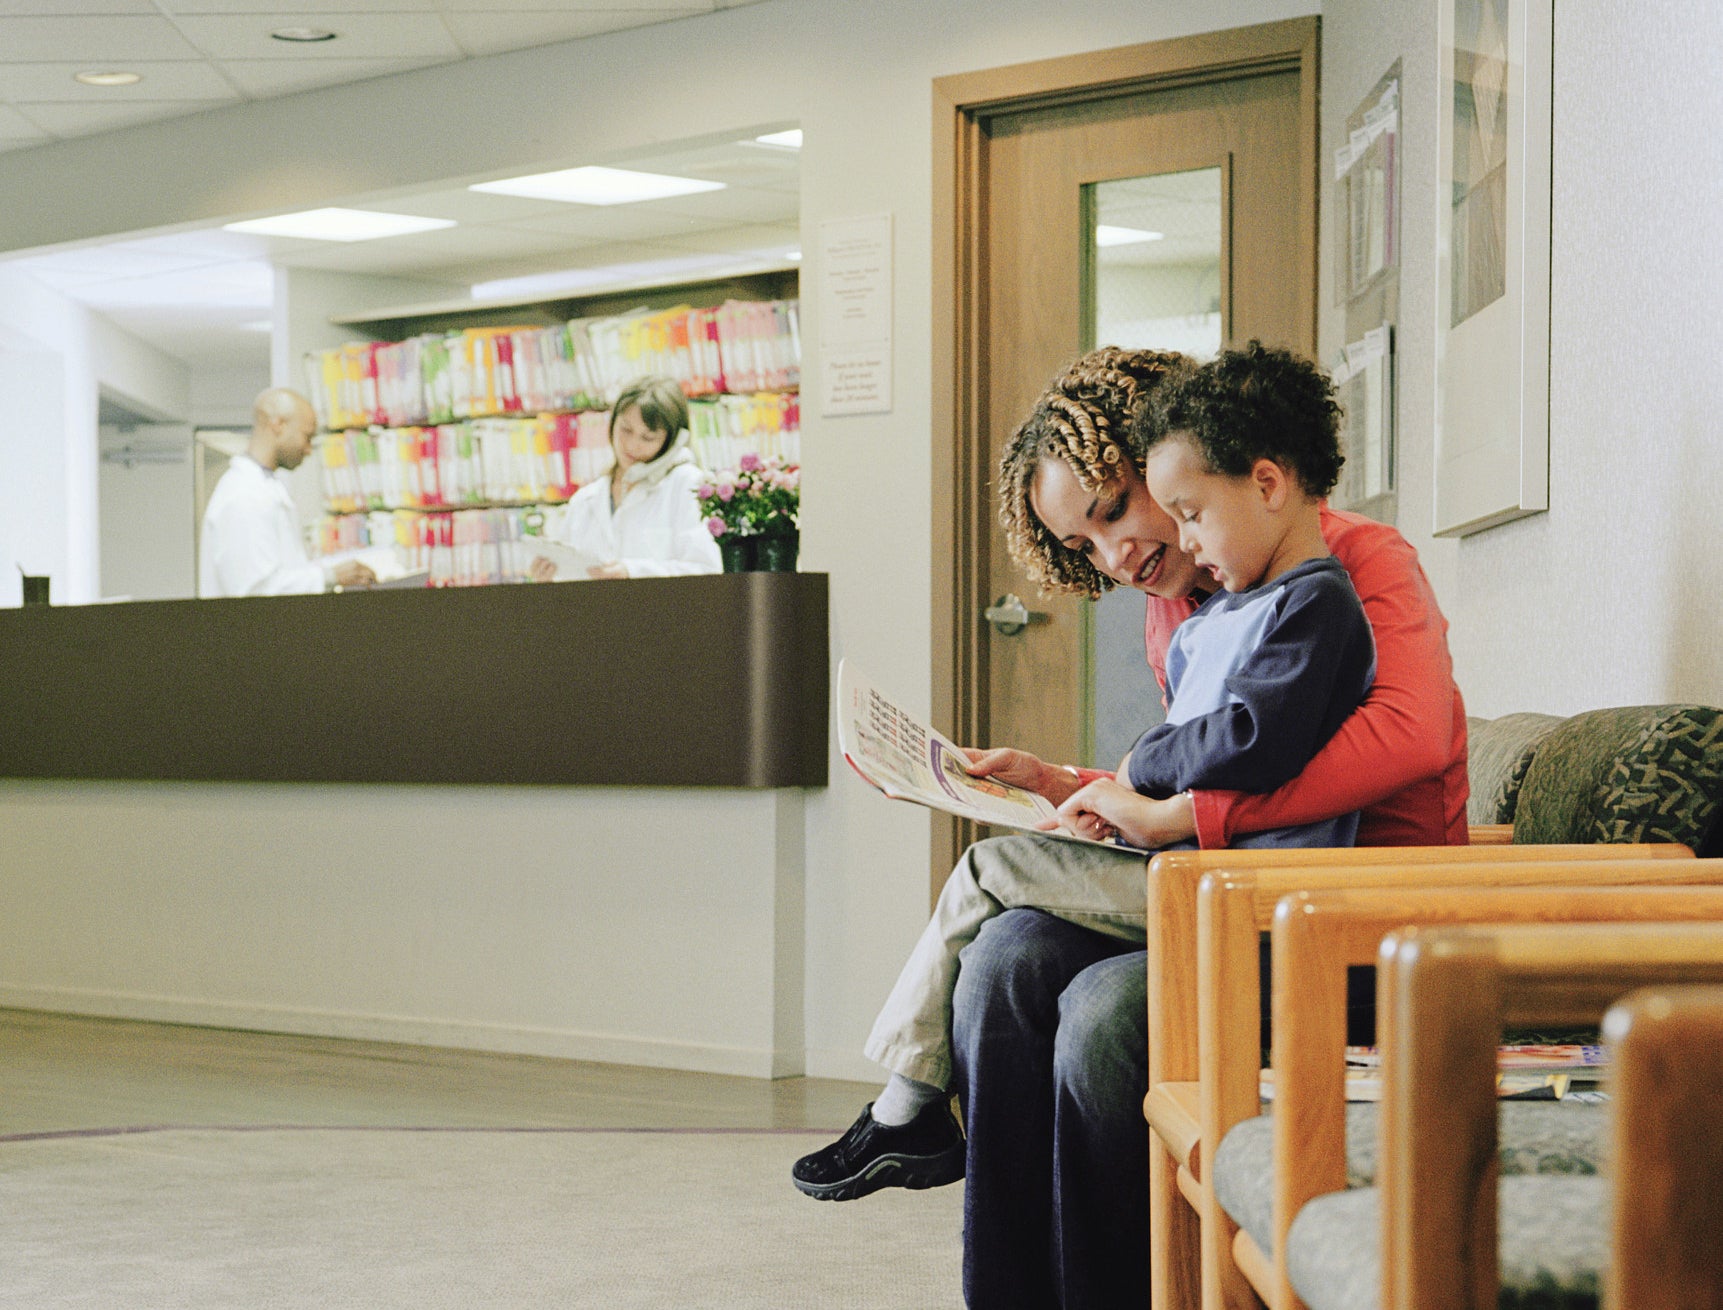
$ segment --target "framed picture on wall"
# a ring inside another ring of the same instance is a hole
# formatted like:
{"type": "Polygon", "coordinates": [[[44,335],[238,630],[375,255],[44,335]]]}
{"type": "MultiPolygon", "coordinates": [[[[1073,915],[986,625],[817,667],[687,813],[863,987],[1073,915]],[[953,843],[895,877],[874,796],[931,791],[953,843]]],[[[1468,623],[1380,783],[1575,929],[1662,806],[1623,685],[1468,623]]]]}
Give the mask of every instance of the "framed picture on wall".
{"type": "Polygon", "coordinates": [[[1465,536],[1548,508],[1549,308],[1552,0],[1440,0],[1438,42],[1442,96],[1438,138],[1440,181],[1438,221],[1435,464],[1435,534],[1465,536]]]}

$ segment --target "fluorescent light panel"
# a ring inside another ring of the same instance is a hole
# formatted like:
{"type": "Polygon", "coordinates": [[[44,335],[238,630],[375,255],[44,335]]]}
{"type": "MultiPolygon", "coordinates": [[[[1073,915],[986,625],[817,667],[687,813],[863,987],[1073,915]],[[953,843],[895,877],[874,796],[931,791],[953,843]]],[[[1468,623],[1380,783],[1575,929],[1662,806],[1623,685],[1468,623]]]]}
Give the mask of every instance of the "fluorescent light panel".
{"type": "Polygon", "coordinates": [[[754,138],[757,143],[791,149],[800,149],[803,144],[803,131],[798,128],[760,135],[754,138]]]}
{"type": "Polygon", "coordinates": [[[1098,224],[1095,230],[1096,245],[1100,247],[1109,247],[1143,243],[1162,240],[1164,234],[1159,232],[1102,224],[1098,224]]]}
{"type": "Polygon", "coordinates": [[[339,242],[352,242],[406,235],[455,226],[454,221],[410,215],[330,207],[226,224],[224,230],[244,233],[339,242]]]}
{"type": "Polygon", "coordinates": [[[618,205],[723,189],[724,183],[704,180],[596,166],[588,166],[471,185],[469,190],[596,206],[618,205]]]}

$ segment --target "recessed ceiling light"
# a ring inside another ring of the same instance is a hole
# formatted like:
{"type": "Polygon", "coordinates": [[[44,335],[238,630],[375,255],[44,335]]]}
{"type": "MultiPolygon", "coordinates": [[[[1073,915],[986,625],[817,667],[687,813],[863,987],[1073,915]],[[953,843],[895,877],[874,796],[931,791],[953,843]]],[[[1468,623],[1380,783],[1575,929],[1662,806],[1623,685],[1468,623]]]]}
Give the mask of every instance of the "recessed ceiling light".
{"type": "Polygon", "coordinates": [[[1143,243],[1162,240],[1165,235],[1160,232],[1101,224],[1095,228],[1095,240],[1098,247],[1109,247],[1143,243]]]}
{"type": "Polygon", "coordinates": [[[616,205],[724,189],[725,183],[606,167],[589,166],[471,185],[469,190],[597,206],[616,205]]]}
{"type": "Polygon", "coordinates": [[[332,207],[224,224],[224,230],[257,234],[341,242],[350,242],[405,235],[455,226],[452,220],[332,207]]]}
{"type": "Polygon", "coordinates": [[[785,258],[791,261],[800,262],[802,258],[802,251],[798,248],[789,250],[785,252],[785,258]]]}
{"type": "Polygon", "coordinates": [[[792,149],[798,149],[802,147],[803,141],[803,131],[799,128],[760,135],[754,138],[755,143],[792,149]]]}
{"type": "Polygon", "coordinates": [[[285,27],[271,31],[271,38],[279,41],[299,43],[311,43],[324,42],[336,39],[337,33],[331,30],[318,28],[297,26],[298,27],[285,27]]]}
{"type": "Polygon", "coordinates": [[[86,85],[105,87],[124,86],[138,84],[142,79],[142,75],[136,72],[118,71],[84,71],[73,74],[75,80],[86,85]]]}
{"type": "Polygon", "coordinates": [[[273,332],[273,322],[270,318],[245,322],[238,325],[238,330],[250,332],[269,333],[273,332]]]}

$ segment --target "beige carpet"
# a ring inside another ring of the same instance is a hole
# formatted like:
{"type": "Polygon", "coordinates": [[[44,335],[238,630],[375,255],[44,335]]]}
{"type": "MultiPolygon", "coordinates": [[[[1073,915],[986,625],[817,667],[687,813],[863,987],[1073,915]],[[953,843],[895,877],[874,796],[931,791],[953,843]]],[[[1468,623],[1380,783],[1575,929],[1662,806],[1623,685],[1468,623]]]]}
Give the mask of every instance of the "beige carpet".
{"type": "Polygon", "coordinates": [[[419,1131],[266,1128],[173,1130],[0,1141],[0,1306],[48,1310],[77,1307],[129,1310],[332,1307],[439,1309],[532,1306],[629,1308],[706,1307],[876,1307],[906,1310],[960,1305],[961,1184],[928,1192],[889,1191],[842,1204],[815,1202],[792,1189],[789,1164],[831,1135],[802,1132],[419,1131]]]}

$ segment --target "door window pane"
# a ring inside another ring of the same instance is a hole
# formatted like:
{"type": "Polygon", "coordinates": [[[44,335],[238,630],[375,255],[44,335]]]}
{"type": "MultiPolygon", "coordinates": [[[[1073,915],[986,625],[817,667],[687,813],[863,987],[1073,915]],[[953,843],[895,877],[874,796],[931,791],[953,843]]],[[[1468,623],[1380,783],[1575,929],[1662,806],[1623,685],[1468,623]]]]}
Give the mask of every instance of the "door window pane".
{"type": "MultiPolygon", "coordinates": [[[[1090,218],[1090,301],[1084,313],[1088,344],[1175,350],[1206,360],[1218,352],[1222,339],[1222,191],[1220,167],[1092,184],[1085,208],[1090,218]]],[[[1113,769],[1141,732],[1163,720],[1159,689],[1145,663],[1143,642],[1144,596],[1133,589],[1115,588],[1092,606],[1090,629],[1094,766],[1113,769]]]]}

